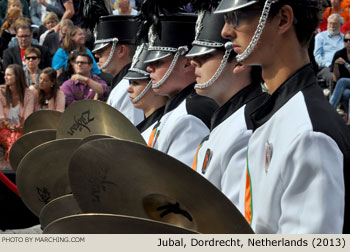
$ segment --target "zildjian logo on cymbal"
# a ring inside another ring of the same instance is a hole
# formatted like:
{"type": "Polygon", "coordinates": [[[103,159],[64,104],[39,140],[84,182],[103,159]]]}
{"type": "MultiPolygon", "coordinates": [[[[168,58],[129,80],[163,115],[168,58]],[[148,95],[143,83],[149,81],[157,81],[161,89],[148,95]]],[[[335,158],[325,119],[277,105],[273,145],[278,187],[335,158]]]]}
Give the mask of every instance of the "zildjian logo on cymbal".
{"type": "Polygon", "coordinates": [[[82,113],[79,119],[76,118],[76,116],[74,116],[74,121],[75,123],[71,126],[69,131],[67,133],[72,136],[74,135],[77,130],[78,130],[81,132],[83,128],[85,128],[90,132],[91,132],[89,127],[87,127],[88,124],[96,118],[92,117],[94,118],[90,118],[90,110],[89,110],[82,113]]]}

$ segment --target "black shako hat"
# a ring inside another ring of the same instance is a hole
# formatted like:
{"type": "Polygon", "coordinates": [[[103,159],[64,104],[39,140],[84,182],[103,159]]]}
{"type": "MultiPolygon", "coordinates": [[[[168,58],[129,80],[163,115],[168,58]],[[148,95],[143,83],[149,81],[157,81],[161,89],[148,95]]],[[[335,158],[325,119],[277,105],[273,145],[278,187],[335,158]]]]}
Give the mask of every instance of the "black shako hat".
{"type": "Polygon", "coordinates": [[[193,57],[210,53],[216,50],[220,49],[225,50],[225,43],[230,41],[221,37],[221,31],[225,23],[224,14],[214,14],[209,11],[201,11],[198,15],[196,26],[196,30],[195,39],[192,43],[192,47],[190,51],[186,55],[186,57],[193,57]]]}
{"type": "MultiPolygon", "coordinates": [[[[216,10],[215,13],[225,13],[230,12],[244,8],[252,5],[258,3],[265,3],[266,1],[270,1],[271,3],[275,3],[280,1],[278,0],[222,0],[216,10]]],[[[289,2],[291,3],[289,4],[297,5],[302,7],[315,8],[320,9],[321,5],[319,0],[293,0],[289,2]]]]}
{"type": "Polygon", "coordinates": [[[115,42],[127,44],[136,44],[136,36],[138,28],[138,22],[134,16],[130,15],[110,15],[108,16],[104,16],[100,18],[94,33],[95,40],[94,47],[92,52],[94,53],[99,50],[105,47],[110,43],[115,42]]]}
{"type": "Polygon", "coordinates": [[[150,26],[148,35],[148,39],[149,45],[148,54],[145,60],[145,63],[150,63],[169,56],[178,52],[179,49],[183,50],[182,55],[186,53],[191,46],[192,41],[194,40],[195,34],[195,26],[197,15],[193,14],[183,13],[176,13],[178,14],[166,15],[159,15],[160,29],[159,33],[154,25],[150,26]]]}
{"type": "Polygon", "coordinates": [[[136,51],[133,58],[131,67],[129,68],[128,72],[124,78],[125,79],[131,80],[136,79],[148,79],[150,75],[150,73],[146,71],[148,64],[144,63],[144,60],[148,54],[148,44],[144,43],[137,47],[136,51]]]}

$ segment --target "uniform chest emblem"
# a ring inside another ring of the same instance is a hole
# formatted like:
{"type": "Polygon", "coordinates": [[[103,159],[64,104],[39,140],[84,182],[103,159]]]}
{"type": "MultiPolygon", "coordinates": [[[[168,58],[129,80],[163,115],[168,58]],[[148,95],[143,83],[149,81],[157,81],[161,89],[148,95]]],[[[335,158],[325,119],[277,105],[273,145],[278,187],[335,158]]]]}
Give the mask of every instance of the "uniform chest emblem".
{"type": "Polygon", "coordinates": [[[205,174],[207,170],[207,168],[211,160],[213,152],[208,148],[205,155],[202,167],[202,174],[205,174]]]}
{"type": "Polygon", "coordinates": [[[269,165],[273,154],[273,148],[272,144],[267,141],[265,145],[265,173],[268,173],[269,169],[269,165]]]}

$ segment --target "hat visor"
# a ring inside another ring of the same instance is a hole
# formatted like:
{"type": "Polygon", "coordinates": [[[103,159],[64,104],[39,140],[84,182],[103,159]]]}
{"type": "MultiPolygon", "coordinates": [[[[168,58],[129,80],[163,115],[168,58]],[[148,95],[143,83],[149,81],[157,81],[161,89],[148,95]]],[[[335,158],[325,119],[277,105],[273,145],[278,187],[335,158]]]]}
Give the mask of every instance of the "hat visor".
{"type": "Polygon", "coordinates": [[[233,11],[244,8],[251,5],[255,4],[259,2],[259,0],[251,1],[246,1],[228,0],[222,0],[219,5],[214,12],[215,14],[222,13],[232,12],[233,11]]]}
{"type": "Polygon", "coordinates": [[[167,57],[173,54],[171,52],[161,51],[148,51],[148,53],[144,61],[144,63],[150,63],[167,57]]]}
{"type": "Polygon", "coordinates": [[[194,57],[203,55],[208,54],[217,50],[216,48],[208,47],[206,47],[194,45],[191,49],[185,56],[186,57],[194,57]]]}
{"type": "Polygon", "coordinates": [[[93,53],[95,53],[100,50],[109,45],[109,43],[98,43],[96,44],[95,44],[93,49],[92,52],[93,53]]]}
{"type": "Polygon", "coordinates": [[[137,72],[131,71],[129,70],[127,74],[124,77],[124,79],[130,80],[134,80],[149,79],[150,77],[149,73],[148,75],[145,75],[137,72]]]}

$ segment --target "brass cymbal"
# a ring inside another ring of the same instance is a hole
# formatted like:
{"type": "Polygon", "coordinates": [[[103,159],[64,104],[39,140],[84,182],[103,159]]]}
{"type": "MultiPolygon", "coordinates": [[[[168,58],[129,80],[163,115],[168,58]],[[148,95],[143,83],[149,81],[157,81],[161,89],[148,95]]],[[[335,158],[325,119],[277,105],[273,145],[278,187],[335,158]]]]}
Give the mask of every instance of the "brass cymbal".
{"type": "Polygon", "coordinates": [[[56,139],[56,130],[54,129],[42,129],[44,130],[39,130],[30,132],[20,137],[13,145],[10,151],[9,155],[9,159],[11,167],[14,171],[16,171],[19,164],[23,157],[31,150],[35,147],[43,143],[56,139]]]}
{"type": "Polygon", "coordinates": [[[24,156],[18,167],[16,175],[16,179],[18,190],[24,203],[35,215],[39,216],[40,211],[43,206],[55,198],[71,193],[68,178],[68,166],[71,156],[75,149],[79,146],[81,139],[75,139],[59,139],[47,142],[40,145],[31,150],[28,154],[24,156]]]}
{"type": "Polygon", "coordinates": [[[192,234],[197,232],[172,225],[152,220],[134,217],[109,214],[93,214],[81,214],[64,217],[49,224],[43,231],[44,234],[192,234]]]}
{"type": "Polygon", "coordinates": [[[46,129],[57,129],[58,123],[62,114],[62,112],[51,110],[40,110],[33,113],[28,116],[24,123],[23,132],[23,134],[29,133],[29,132],[37,130],[46,129]]]}
{"type": "Polygon", "coordinates": [[[54,221],[63,217],[82,213],[73,195],[72,194],[68,194],[54,199],[47,204],[42,208],[39,217],[42,230],[43,229],[49,224],[54,221]]]}
{"type": "Polygon", "coordinates": [[[103,134],[144,144],[146,144],[140,133],[134,125],[122,114],[117,110],[103,102],[94,100],[81,100],[70,105],[63,114],[59,122],[57,129],[57,139],[62,138],[83,138],[89,135],[96,134],[103,134]]]}
{"type": "Polygon", "coordinates": [[[196,231],[200,233],[254,233],[241,214],[226,196],[202,176],[194,171],[184,164],[168,155],[151,148],[132,142],[114,139],[101,139],[88,142],[80,146],[72,156],[69,166],[69,179],[72,191],[80,207],[83,212],[100,212],[140,217],[164,222],[196,231]]]}

